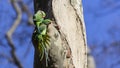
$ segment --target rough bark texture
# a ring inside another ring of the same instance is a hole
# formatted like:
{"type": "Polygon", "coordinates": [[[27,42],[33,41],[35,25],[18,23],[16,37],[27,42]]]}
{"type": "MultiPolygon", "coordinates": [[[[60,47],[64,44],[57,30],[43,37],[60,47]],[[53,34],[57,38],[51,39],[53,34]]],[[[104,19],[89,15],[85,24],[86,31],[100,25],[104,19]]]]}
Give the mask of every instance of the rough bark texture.
{"type": "MultiPolygon", "coordinates": [[[[51,37],[51,42],[50,49],[48,51],[50,59],[48,64],[48,68],[87,68],[87,58],[86,39],[85,28],[84,24],[83,17],[82,7],[81,0],[34,0],[35,11],[39,10],[40,9],[46,12],[47,14],[47,18],[51,18],[53,20],[52,24],[49,25],[49,34],[51,37]]],[[[45,66],[35,62],[39,60],[39,58],[35,57],[34,62],[34,68],[40,68],[38,67],[46,68],[41,66],[45,66]]],[[[35,52],[35,56],[38,56],[37,52],[35,52]]]]}

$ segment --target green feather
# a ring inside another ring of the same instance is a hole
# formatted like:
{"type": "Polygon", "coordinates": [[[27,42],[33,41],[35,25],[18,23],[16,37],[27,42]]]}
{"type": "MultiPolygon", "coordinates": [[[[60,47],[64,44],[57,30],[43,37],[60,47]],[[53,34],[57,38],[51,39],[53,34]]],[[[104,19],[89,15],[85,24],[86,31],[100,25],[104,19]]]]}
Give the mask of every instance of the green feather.
{"type": "Polygon", "coordinates": [[[43,24],[40,26],[41,35],[45,35],[47,32],[47,26],[43,24]]]}
{"type": "Polygon", "coordinates": [[[44,12],[40,10],[38,11],[37,12],[34,16],[35,18],[34,19],[35,23],[34,21],[36,29],[35,30],[33,34],[33,40],[37,41],[35,43],[39,44],[38,45],[34,44],[34,46],[37,46],[40,54],[39,53],[40,61],[42,61],[45,56],[46,60],[46,64],[47,64],[48,58],[48,54],[47,49],[49,48],[50,44],[50,37],[47,32],[48,28],[47,26],[51,23],[51,20],[49,19],[44,19],[46,15],[45,12],[44,12]]]}
{"type": "Polygon", "coordinates": [[[51,20],[50,19],[46,19],[42,21],[44,22],[43,23],[47,25],[51,23],[51,20]]]}

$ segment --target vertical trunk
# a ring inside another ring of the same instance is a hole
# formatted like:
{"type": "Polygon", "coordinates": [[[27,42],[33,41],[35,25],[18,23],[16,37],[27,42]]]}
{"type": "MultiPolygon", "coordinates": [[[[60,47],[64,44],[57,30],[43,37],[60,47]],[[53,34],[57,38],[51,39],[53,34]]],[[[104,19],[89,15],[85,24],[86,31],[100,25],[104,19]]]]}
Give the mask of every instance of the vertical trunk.
{"type": "MultiPolygon", "coordinates": [[[[35,13],[38,9],[45,11],[47,15],[47,18],[49,18],[53,20],[52,24],[49,25],[49,34],[51,37],[51,42],[50,49],[48,51],[49,55],[48,68],[82,68],[87,68],[87,63],[86,44],[86,35],[84,23],[83,18],[82,7],[81,0],[34,0],[35,13]]],[[[35,50],[34,68],[46,68],[48,67],[44,67],[45,63],[46,64],[45,62],[39,63],[39,59],[37,50],[35,50]]]]}

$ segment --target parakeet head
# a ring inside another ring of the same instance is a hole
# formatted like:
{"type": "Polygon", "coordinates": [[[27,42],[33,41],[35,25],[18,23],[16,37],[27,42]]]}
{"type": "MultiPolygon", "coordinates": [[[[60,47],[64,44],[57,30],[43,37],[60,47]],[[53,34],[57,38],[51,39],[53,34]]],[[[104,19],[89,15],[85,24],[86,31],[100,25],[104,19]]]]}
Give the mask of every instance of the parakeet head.
{"type": "Polygon", "coordinates": [[[33,17],[34,23],[35,25],[35,22],[41,22],[45,19],[43,18],[47,15],[42,11],[40,10],[38,11],[37,11],[33,17]]]}
{"type": "Polygon", "coordinates": [[[36,12],[34,16],[34,20],[37,21],[41,21],[42,18],[43,20],[46,15],[43,11],[40,10],[36,12]]]}
{"type": "Polygon", "coordinates": [[[40,24],[43,22],[44,18],[46,15],[43,11],[39,10],[40,11],[37,11],[33,17],[34,24],[37,28],[38,29],[40,24]]]}

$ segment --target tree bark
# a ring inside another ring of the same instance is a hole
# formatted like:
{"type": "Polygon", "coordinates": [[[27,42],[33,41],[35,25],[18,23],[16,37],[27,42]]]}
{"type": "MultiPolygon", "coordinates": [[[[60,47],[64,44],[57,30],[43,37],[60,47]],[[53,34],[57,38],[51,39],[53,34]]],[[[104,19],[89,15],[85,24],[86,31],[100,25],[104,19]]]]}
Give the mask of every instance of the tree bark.
{"type": "Polygon", "coordinates": [[[53,22],[49,25],[49,34],[51,38],[51,43],[49,51],[48,49],[49,56],[48,67],[45,67],[45,61],[42,62],[42,63],[37,60],[39,60],[38,53],[35,47],[34,67],[35,68],[87,68],[87,53],[86,34],[84,22],[83,17],[82,4],[81,0],[34,0],[34,4],[35,12],[38,10],[42,10],[46,12],[48,18],[52,19],[53,22]]]}

